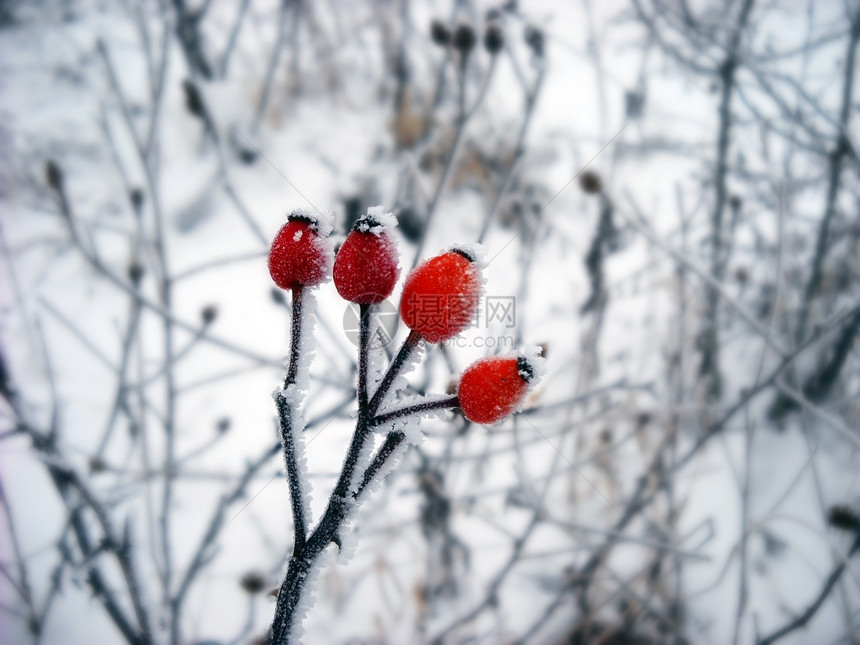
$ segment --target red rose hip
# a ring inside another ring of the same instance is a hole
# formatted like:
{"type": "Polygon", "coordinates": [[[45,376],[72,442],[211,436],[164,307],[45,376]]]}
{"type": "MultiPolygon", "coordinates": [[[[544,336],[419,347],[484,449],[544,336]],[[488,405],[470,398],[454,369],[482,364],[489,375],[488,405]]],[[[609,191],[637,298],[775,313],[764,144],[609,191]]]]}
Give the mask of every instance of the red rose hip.
{"type": "Polygon", "coordinates": [[[474,251],[456,248],[426,261],[414,269],[406,279],[401,300],[400,314],[404,323],[426,341],[432,343],[445,341],[457,335],[469,326],[476,313],[481,291],[482,278],[474,251]]]}
{"type": "Polygon", "coordinates": [[[338,292],[345,300],[360,304],[376,304],[390,296],[399,276],[399,268],[396,247],[388,232],[396,225],[396,220],[391,213],[386,213],[382,207],[371,207],[366,214],[358,219],[336,256],[333,271],[333,279],[338,292]]]}
{"type": "Polygon", "coordinates": [[[518,409],[537,374],[536,360],[521,356],[496,356],[478,360],[465,370],[460,379],[457,392],[460,406],[466,418],[475,423],[494,424],[518,409]]]}
{"type": "Polygon", "coordinates": [[[297,210],[288,215],[288,222],[276,233],[268,258],[268,266],[271,277],[281,289],[291,289],[318,285],[328,277],[332,261],[332,252],[330,244],[324,239],[331,229],[312,214],[297,210]]]}

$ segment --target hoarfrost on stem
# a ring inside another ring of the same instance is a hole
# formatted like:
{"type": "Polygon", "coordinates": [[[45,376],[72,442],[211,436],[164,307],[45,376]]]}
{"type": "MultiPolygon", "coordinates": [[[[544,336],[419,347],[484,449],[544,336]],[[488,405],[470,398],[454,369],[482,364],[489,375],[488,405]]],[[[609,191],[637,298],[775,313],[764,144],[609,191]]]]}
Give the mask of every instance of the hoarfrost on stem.
{"type": "Polygon", "coordinates": [[[397,374],[381,401],[377,413],[386,411],[389,406],[397,400],[397,393],[407,387],[408,381],[407,375],[421,362],[424,354],[424,346],[423,342],[419,342],[412,350],[409,355],[403,363],[397,374]]]}
{"type": "MultiPolygon", "coordinates": [[[[301,309],[302,317],[300,324],[302,331],[298,350],[302,365],[297,372],[295,387],[296,391],[301,393],[309,391],[310,383],[310,373],[309,366],[315,356],[316,346],[315,330],[316,324],[316,310],[317,302],[315,292],[311,289],[304,289],[302,296],[302,305],[301,309]]],[[[300,401],[296,403],[297,407],[300,401]]]]}
{"type": "Polygon", "coordinates": [[[300,406],[303,397],[297,384],[292,384],[285,389],[277,388],[274,393],[286,402],[290,417],[289,430],[292,435],[293,447],[295,456],[296,472],[291,472],[287,468],[287,476],[291,479],[298,479],[298,488],[301,492],[301,504],[304,518],[305,526],[309,526],[312,519],[310,511],[312,496],[312,489],[306,452],[304,435],[305,421],[300,406]]]}
{"type": "MultiPolygon", "coordinates": [[[[441,420],[445,418],[449,412],[450,408],[431,408],[427,409],[421,409],[406,416],[398,417],[387,423],[380,424],[379,429],[387,432],[400,432],[404,434],[406,443],[412,445],[420,445],[424,438],[424,433],[421,427],[422,420],[435,418],[441,420]]],[[[449,400],[451,395],[442,395],[406,396],[402,398],[398,407],[406,408],[415,405],[436,403],[449,400]]]]}
{"type": "Polygon", "coordinates": [[[359,497],[359,502],[366,496],[374,495],[381,487],[384,480],[394,469],[407,451],[410,444],[402,442],[394,448],[382,466],[375,472],[373,477],[368,481],[359,497]]]}

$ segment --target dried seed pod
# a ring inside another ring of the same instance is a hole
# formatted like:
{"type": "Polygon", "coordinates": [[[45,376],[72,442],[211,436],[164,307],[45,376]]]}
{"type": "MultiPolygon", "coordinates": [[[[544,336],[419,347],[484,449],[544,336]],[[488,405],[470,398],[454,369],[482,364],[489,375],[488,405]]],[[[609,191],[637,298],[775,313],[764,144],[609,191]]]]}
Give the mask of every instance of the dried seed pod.
{"type": "Polygon", "coordinates": [[[594,171],[588,169],[581,173],[579,180],[582,190],[588,194],[599,194],[602,190],[602,181],[599,175],[594,171]]]}
{"type": "Polygon", "coordinates": [[[451,42],[453,47],[464,57],[468,55],[474,47],[476,42],[476,37],[474,29],[470,25],[464,24],[460,24],[456,28],[453,34],[451,42]]]}
{"type": "Polygon", "coordinates": [[[487,51],[492,55],[497,54],[502,48],[504,44],[504,39],[501,25],[497,22],[491,22],[487,27],[484,36],[484,45],[487,51]]]}
{"type": "Polygon", "coordinates": [[[206,326],[210,325],[217,317],[218,313],[218,309],[216,305],[210,304],[203,307],[200,314],[203,325],[206,326]]]}
{"type": "Polygon", "coordinates": [[[61,169],[55,161],[48,159],[45,164],[45,179],[49,187],[55,190],[61,190],[63,186],[63,174],[61,169]]]}
{"type": "Polygon", "coordinates": [[[145,272],[144,267],[140,263],[136,262],[132,262],[128,267],[127,272],[128,277],[133,286],[137,287],[139,284],[145,272]]]}
{"type": "Polygon", "coordinates": [[[142,208],[144,201],[144,191],[140,188],[132,188],[129,192],[129,199],[135,214],[139,214],[142,208]]]}
{"type": "Polygon", "coordinates": [[[545,40],[543,32],[537,28],[532,26],[528,26],[525,31],[524,37],[526,43],[536,57],[541,58],[544,56],[545,46],[545,40]]]}
{"type": "Polygon", "coordinates": [[[243,575],[240,581],[240,585],[244,591],[250,594],[256,594],[262,592],[266,585],[265,578],[263,574],[257,571],[251,571],[243,575]]]}
{"type": "Polygon", "coordinates": [[[198,87],[191,79],[185,79],[182,84],[185,98],[186,107],[190,114],[202,119],[205,119],[205,106],[198,87]]]}
{"type": "Polygon", "coordinates": [[[846,505],[834,505],[828,511],[828,523],[835,528],[847,531],[851,531],[860,533],[860,514],[854,509],[846,505]]]}
{"type": "Polygon", "coordinates": [[[451,37],[450,31],[446,25],[439,20],[433,20],[431,23],[431,38],[434,43],[440,46],[445,47],[449,44],[451,37]]]}

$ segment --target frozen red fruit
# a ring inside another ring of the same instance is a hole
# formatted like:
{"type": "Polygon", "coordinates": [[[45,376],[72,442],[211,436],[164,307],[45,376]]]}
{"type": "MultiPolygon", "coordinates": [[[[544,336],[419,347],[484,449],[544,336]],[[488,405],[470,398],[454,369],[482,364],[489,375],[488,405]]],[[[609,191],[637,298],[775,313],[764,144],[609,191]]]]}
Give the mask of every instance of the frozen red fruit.
{"type": "Polygon", "coordinates": [[[395,245],[388,232],[396,224],[396,220],[392,214],[386,213],[379,207],[369,208],[367,214],[359,218],[337,254],[334,262],[333,277],[338,293],[345,299],[351,302],[361,304],[376,304],[390,296],[398,279],[400,270],[395,245]]]}
{"type": "Polygon", "coordinates": [[[400,313],[404,323],[425,340],[432,343],[445,341],[457,335],[469,326],[477,310],[481,289],[481,273],[473,254],[464,249],[454,249],[426,261],[414,269],[406,279],[401,300],[400,313]]]}
{"type": "Polygon", "coordinates": [[[462,375],[457,390],[460,406],[466,418],[475,423],[486,424],[493,424],[517,410],[522,402],[528,390],[530,382],[535,378],[535,367],[526,357],[498,356],[481,359],[472,364],[462,375]]]}
{"type": "Polygon", "coordinates": [[[268,258],[269,271],[275,283],[283,289],[290,289],[313,286],[322,282],[328,277],[332,260],[331,245],[324,239],[328,232],[324,224],[313,215],[302,211],[295,211],[289,215],[288,222],[276,233],[268,258]]]}

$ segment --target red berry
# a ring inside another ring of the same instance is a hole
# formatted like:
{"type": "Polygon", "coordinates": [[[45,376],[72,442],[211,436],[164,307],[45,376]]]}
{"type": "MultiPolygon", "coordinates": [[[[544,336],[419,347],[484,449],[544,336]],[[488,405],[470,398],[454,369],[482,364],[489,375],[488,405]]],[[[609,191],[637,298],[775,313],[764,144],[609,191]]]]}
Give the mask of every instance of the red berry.
{"type": "Polygon", "coordinates": [[[396,220],[392,214],[386,214],[380,207],[368,209],[368,213],[357,220],[355,225],[338,252],[334,263],[333,276],[335,285],[339,294],[348,301],[361,304],[376,304],[390,296],[399,276],[398,258],[394,243],[386,229],[396,224],[396,220]]]}
{"type": "Polygon", "coordinates": [[[327,233],[318,219],[312,215],[302,211],[295,211],[289,215],[288,221],[278,232],[273,242],[268,258],[269,271],[275,283],[283,289],[313,286],[323,282],[329,274],[332,253],[331,248],[324,238],[327,233]]]}
{"type": "Polygon", "coordinates": [[[472,364],[462,375],[458,387],[459,404],[466,418],[475,423],[486,424],[493,424],[515,411],[520,405],[528,390],[529,382],[534,378],[535,372],[533,365],[525,357],[498,356],[481,359],[472,364]]]}
{"type": "Polygon", "coordinates": [[[455,336],[467,328],[475,316],[481,291],[481,274],[473,256],[467,251],[456,249],[430,259],[415,268],[406,279],[401,300],[400,314],[404,323],[428,342],[442,342],[455,336]]]}

